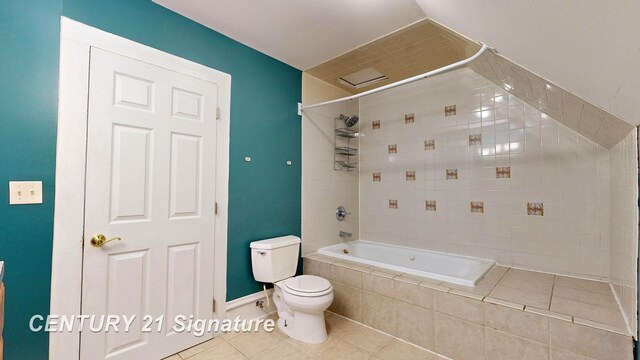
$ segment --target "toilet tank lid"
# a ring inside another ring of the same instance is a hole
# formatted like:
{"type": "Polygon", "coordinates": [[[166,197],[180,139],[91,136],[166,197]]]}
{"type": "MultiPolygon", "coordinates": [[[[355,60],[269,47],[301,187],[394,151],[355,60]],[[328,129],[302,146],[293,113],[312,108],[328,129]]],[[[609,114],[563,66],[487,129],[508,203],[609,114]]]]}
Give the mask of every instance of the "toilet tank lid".
{"type": "Polygon", "coordinates": [[[254,249],[269,250],[287,246],[298,244],[302,241],[299,237],[291,235],[287,235],[289,236],[284,236],[280,237],[267,239],[256,241],[250,243],[250,248],[254,249]]]}

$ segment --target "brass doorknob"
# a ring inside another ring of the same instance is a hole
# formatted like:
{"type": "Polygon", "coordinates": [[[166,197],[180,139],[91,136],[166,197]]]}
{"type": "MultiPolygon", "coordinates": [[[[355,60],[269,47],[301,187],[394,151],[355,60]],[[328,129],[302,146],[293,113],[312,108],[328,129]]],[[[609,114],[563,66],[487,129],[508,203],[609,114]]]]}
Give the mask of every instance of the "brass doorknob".
{"type": "Polygon", "coordinates": [[[95,247],[101,247],[105,244],[112,241],[117,240],[121,240],[121,238],[119,237],[115,237],[111,239],[107,240],[105,235],[101,234],[95,234],[90,241],[91,245],[95,247]]]}

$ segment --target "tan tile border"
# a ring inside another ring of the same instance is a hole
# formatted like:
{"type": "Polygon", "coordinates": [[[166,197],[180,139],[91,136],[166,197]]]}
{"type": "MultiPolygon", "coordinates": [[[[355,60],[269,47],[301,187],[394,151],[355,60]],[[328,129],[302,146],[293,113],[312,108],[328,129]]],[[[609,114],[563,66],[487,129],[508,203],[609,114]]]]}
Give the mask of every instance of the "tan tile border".
{"type": "Polygon", "coordinates": [[[485,300],[485,296],[478,294],[468,292],[459,290],[457,289],[452,289],[448,292],[451,294],[460,296],[476,300],[483,301],[484,298],[485,300]]]}
{"type": "Polygon", "coordinates": [[[512,302],[495,298],[487,296],[488,297],[485,297],[483,301],[497,305],[508,307],[519,310],[524,310],[525,306],[525,305],[512,302]]]}
{"type": "Polygon", "coordinates": [[[619,334],[625,336],[631,336],[626,330],[622,330],[616,327],[580,318],[574,316],[573,321],[576,324],[583,325],[585,326],[619,334]]]}
{"type": "Polygon", "coordinates": [[[573,317],[569,315],[559,313],[547,310],[537,308],[529,306],[525,306],[524,312],[528,312],[534,314],[543,316],[553,318],[560,320],[571,322],[573,322],[573,317]]]}

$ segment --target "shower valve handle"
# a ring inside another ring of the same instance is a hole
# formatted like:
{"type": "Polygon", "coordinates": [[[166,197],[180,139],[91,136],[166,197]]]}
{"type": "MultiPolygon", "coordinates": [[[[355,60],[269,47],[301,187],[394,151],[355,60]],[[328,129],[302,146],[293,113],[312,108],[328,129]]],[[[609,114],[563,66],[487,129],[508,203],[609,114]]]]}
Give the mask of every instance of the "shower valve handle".
{"type": "Polygon", "coordinates": [[[343,221],[346,217],[346,215],[351,215],[351,213],[346,211],[345,207],[341,206],[339,206],[336,211],[336,217],[338,221],[343,221]]]}

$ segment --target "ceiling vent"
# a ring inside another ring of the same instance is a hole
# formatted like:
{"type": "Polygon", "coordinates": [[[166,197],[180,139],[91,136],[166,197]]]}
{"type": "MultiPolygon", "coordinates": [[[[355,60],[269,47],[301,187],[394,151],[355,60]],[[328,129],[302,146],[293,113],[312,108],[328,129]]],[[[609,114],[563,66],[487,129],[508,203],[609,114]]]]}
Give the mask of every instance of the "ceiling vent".
{"type": "Polygon", "coordinates": [[[339,77],[338,82],[351,88],[356,89],[366,86],[371,85],[378,82],[383,81],[388,79],[388,77],[371,67],[364,69],[345,76],[339,77]]]}

